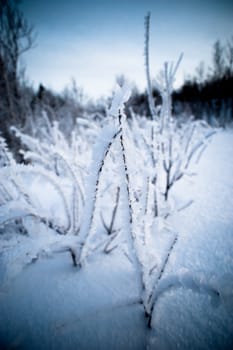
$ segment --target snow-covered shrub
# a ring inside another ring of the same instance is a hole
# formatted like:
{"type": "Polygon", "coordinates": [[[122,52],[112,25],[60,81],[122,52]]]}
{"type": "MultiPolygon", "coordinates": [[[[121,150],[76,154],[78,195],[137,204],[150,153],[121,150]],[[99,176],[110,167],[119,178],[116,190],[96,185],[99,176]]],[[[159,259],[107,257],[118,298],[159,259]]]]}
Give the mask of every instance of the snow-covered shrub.
{"type": "MultiPolygon", "coordinates": [[[[188,171],[196,155],[197,161],[206,147],[206,143],[213,132],[205,123],[189,120],[184,124],[180,124],[180,120],[174,120],[166,105],[169,95],[163,102],[160,115],[158,114],[154,120],[144,119],[134,115],[127,121],[124,111],[124,105],[128,97],[128,87],[124,86],[116,91],[109,113],[109,123],[102,130],[93,149],[92,160],[86,185],[86,192],[88,200],[85,206],[83,220],[78,238],[78,247],[75,252],[75,265],[82,266],[88,255],[101,248],[108,246],[110,252],[117,246],[124,250],[137,272],[142,292],[142,301],[148,321],[148,326],[151,327],[153,311],[157,300],[161,294],[168,289],[184,286],[176,275],[170,277],[164,277],[171,255],[178,239],[178,234],[169,227],[168,217],[191,203],[186,204],[173,210],[169,206],[165,207],[170,198],[171,190],[177,181],[183,177],[189,175],[188,171]],[[100,229],[96,230],[98,218],[97,214],[102,205],[103,182],[107,188],[113,187],[118,189],[119,213],[118,224],[121,232],[111,237],[101,236],[100,229]],[[108,177],[109,168],[115,168],[114,176],[108,177]]],[[[204,283],[195,280],[193,289],[215,296],[219,299],[219,293],[215,287],[208,286],[208,282],[204,283]]],[[[193,282],[192,272],[188,272],[187,280],[193,282]]]]}
{"type": "Polygon", "coordinates": [[[149,106],[151,115],[150,130],[150,137],[145,139],[151,160],[147,165],[148,174],[145,182],[146,196],[146,205],[144,211],[143,224],[137,226],[140,231],[144,231],[144,244],[142,252],[142,285],[144,290],[143,303],[148,321],[148,326],[151,327],[151,322],[154,308],[157,298],[158,291],[164,280],[163,277],[169,262],[170,256],[178,240],[178,234],[172,230],[167,219],[171,215],[185,208],[192,203],[192,200],[180,205],[176,198],[171,198],[173,194],[172,190],[175,184],[184,176],[193,175],[191,170],[194,161],[198,161],[207,145],[208,141],[214,132],[204,121],[193,121],[191,117],[181,124],[179,119],[172,116],[172,103],[171,99],[176,72],[182,59],[182,54],[176,64],[165,62],[163,70],[154,82],[156,89],[160,93],[162,102],[161,106],[155,107],[152,95],[152,85],[150,76],[149,61],[149,39],[150,13],[145,17],[145,63],[149,106]],[[159,264],[155,259],[155,252],[149,248],[159,243],[154,239],[157,233],[157,239],[165,233],[167,237],[162,254],[160,252],[159,264]]]}
{"type": "MultiPolygon", "coordinates": [[[[16,196],[18,205],[14,204],[14,208],[24,208],[23,212],[17,211],[17,217],[33,216],[37,217],[59,233],[66,234],[66,233],[77,234],[80,228],[85,200],[84,184],[84,180],[87,175],[90,156],[90,147],[99,131],[100,127],[87,119],[86,120],[79,118],[76,128],[72,132],[71,139],[67,140],[56,121],[52,125],[47,117],[44,115],[45,122],[40,131],[40,135],[36,138],[26,134],[14,127],[12,129],[24,147],[21,151],[26,165],[19,165],[8,162],[9,155],[5,143],[1,140],[1,157],[3,162],[7,162],[7,168],[2,170],[6,173],[1,178],[1,186],[11,192],[12,183],[18,184],[13,186],[14,195],[10,197],[9,202],[15,201],[16,196]],[[39,191],[42,186],[44,191],[39,191]]],[[[5,216],[6,210],[2,207],[1,225],[13,219],[15,210],[11,209],[11,217],[5,216]]]]}
{"type": "Polygon", "coordinates": [[[16,164],[0,169],[1,177],[0,183],[2,191],[4,194],[5,201],[1,203],[0,226],[5,225],[9,222],[30,217],[43,223],[57,232],[61,234],[66,234],[69,230],[71,226],[71,221],[67,201],[62,189],[61,188],[61,184],[54,174],[41,167],[28,165],[20,165],[16,164]],[[51,201],[57,201],[57,215],[54,216],[47,204],[51,201]],[[41,192],[42,187],[45,192],[41,192]]]}
{"type": "MultiPolygon", "coordinates": [[[[156,216],[162,215],[166,216],[171,214],[171,209],[168,204],[172,188],[184,175],[193,175],[190,170],[193,162],[199,159],[209,140],[215,131],[209,127],[207,123],[203,121],[194,121],[191,116],[185,120],[181,120],[178,116],[174,117],[172,113],[172,100],[173,86],[177,70],[180,64],[183,55],[180,56],[176,64],[165,62],[164,68],[160,73],[157,79],[152,81],[161,97],[162,102],[161,106],[155,107],[152,95],[152,88],[149,65],[149,39],[150,13],[145,17],[145,63],[147,83],[148,98],[151,116],[151,158],[154,160],[152,165],[155,174],[153,180],[155,187],[156,209],[156,216]]],[[[179,210],[179,208],[174,209],[179,210]]]]}

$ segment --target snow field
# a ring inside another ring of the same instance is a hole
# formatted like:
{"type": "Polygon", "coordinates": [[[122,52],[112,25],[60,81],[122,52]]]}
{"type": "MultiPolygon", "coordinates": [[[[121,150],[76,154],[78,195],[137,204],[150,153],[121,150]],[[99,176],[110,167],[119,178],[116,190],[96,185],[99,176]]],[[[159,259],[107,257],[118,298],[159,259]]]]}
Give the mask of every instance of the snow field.
{"type": "MultiPolygon", "coordinates": [[[[39,233],[30,238],[13,236],[1,240],[1,269],[2,283],[0,297],[0,340],[3,348],[36,349],[146,349],[195,349],[231,349],[233,343],[232,280],[233,261],[232,257],[233,245],[233,219],[231,210],[233,202],[233,182],[232,175],[233,165],[230,161],[233,149],[232,131],[220,131],[213,138],[211,143],[196,168],[198,175],[190,180],[183,179],[177,184],[173,194],[185,199],[190,198],[194,200],[192,205],[169,219],[169,223],[179,235],[178,241],[171,255],[164,278],[164,283],[170,283],[172,276],[181,281],[186,288],[193,281],[185,277],[185,271],[192,272],[199,282],[205,280],[222,291],[223,301],[217,306],[213,298],[208,294],[195,293],[193,285],[190,289],[180,287],[169,290],[159,296],[153,315],[153,330],[146,329],[143,308],[140,301],[141,291],[136,272],[120,246],[110,254],[97,253],[88,257],[83,268],[79,270],[72,266],[71,258],[68,251],[60,252],[64,246],[75,246],[77,238],[73,236],[59,236],[49,229],[46,233],[39,233]],[[38,260],[38,251],[41,253],[38,260]]],[[[167,244],[167,234],[163,232],[160,237],[154,237],[154,254],[159,263],[161,257],[161,252],[167,244]]],[[[101,227],[97,225],[96,229],[102,232],[101,227]]]]}

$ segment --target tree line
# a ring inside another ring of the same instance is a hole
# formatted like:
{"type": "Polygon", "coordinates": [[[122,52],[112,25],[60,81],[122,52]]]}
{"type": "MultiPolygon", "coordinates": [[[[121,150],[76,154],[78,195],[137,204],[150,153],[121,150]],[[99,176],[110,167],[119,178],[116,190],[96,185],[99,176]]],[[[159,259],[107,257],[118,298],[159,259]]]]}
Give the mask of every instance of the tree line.
{"type": "Polygon", "coordinates": [[[233,95],[232,91],[233,83],[233,37],[224,44],[219,40],[216,41],[213,46],[212,61],[212,67],[206,68],[204,62],[200,63],[196,70],[196,75],[192,78],[187,79],[181,88],[172,95],[178,112],[183,111],[188,108],[193,113],[195,117],[205,118],[210,124],[214,122],[221,126],[224,126],[233,120],[233,95]]]}

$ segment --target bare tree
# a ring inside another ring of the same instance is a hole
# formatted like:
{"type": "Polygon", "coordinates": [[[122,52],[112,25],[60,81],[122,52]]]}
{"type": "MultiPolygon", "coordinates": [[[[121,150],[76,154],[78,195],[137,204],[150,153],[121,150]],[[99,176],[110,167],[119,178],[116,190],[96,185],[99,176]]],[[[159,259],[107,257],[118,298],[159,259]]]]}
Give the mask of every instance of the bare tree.
{"type": "Polygon", "coordinates": [[[225,56],[226,58],[227,73],[230,77],[231,76],[233,75],[233,35],[227,43],[225,56]]]}
{"type": "Polygon", "coordinates": [[[33,27],[28,22],[19,8],[19,1],[15,0],[0,0],[0,97],[1,101],[0,108],[0,126],[5,137],[9,140],[10,137],[8,127],[8,123],[19,125],[23,123],[22,100],[20,92],[19,63],[21,55],[33,47],[35,40],[35,36],[33,27]]]}
{"type": "Polygon", "coordinates": [[[225,63],[224,52],[224,48],[221,43],[220,40],[217,40],[214,45],[213,50],[213,68],[214,78],[222,78],[225,72],[225,63]]]}
{"type": "Polygon", "coordinates": [[[206,78],[206,72],[205,65],[204,61],[201,61],[197,67],[196,70],[197,79],[197,83],[201,86],[203,86],[204,83],[206,78]]]}

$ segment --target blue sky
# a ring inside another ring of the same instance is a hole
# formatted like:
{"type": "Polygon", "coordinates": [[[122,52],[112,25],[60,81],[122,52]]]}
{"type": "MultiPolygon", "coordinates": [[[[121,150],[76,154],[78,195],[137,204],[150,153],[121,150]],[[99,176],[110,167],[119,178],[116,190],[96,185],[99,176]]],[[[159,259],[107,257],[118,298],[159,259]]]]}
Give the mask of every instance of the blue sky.
{"type": "Polygon", "coordinates": [[[225,41],[233,35],[233,0],[227,0],[152,0],[120,0],[116,1],[98,0],[94,1],[76,0],[42,0],[38,1],[24,0],[21,6],[28,21],[34,25],[37,32],[37,47],[25,54],[24,59],[28,78],[36,87],[40,82],[57,91],[61,91],[74,77],[78,85],[83,88],[84,92],[95,98],[111,93],[117,75],[124,74],[129,80],[134,81],[141,90],[145,89],[144,59],[143,55],[144,45],[144,17],[147,12],[151,11],[151,36],[150,45],[151,75],[155,77],[162,67],[164,61],[175,61],[180,53],[184,51],[184,58],[177,76],[177,85],[181,84],[185,75],[194,74],[195,69],[201,60],[210,65],[213,43],[218,39],[225,41]]]}

